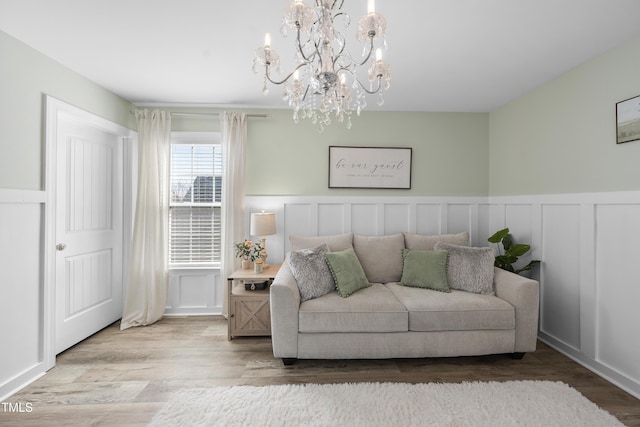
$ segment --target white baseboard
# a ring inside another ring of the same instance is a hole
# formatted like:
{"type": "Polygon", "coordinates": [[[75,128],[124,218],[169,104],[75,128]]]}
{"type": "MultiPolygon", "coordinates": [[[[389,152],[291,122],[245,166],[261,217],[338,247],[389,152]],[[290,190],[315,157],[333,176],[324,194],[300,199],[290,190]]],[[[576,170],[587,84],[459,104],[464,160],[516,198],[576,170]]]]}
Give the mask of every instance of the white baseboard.
{"type": "Polygon", "coordinates": [[[631,380],[627,377],[592,359],[588,358],[582,353],[544,333],[540,333],[538,338],[543,342],[579,364],[637,398],[640,399],[640,384],[631,380]]]}

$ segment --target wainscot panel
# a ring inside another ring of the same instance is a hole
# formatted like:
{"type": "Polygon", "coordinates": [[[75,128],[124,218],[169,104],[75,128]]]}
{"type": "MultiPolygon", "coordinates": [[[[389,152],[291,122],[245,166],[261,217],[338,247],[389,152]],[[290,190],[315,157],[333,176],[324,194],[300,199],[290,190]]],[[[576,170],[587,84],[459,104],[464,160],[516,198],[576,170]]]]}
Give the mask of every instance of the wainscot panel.
{"type": "Polygon", "coordinates": [[[638,305],[640,301],[640,276],[638,268],[640,253],[637,236],[640,236],[640,205],[598,205],[596,216],[597,224],[596,239],[597,243],[596,294],[596,323],[595,328],[598,333],[596,359],[601,363],[640,384],[640,334],[637,329],[640,324],[638,305]]]}
{"type": "Polygon", "coordinates": [[[167,306],[164,314],[168,316],[175,315],[213,315],[222,313],[224,288],[226,281],[221,278],[220,269],[206,269],[174,269],[170,271],[170,276],[167,306]]]}
{"type": "Polygon", "coordinates": [[[19,389],[43,375],[50,367],[43,351],[45,347],[45,322],[43,310],[44,290],[44,265],[43,250],[45,193],[38,191],[0,189],[0,264],[2,272],[2,284],[0,288],[0,339],[3,349],[0,353],[0,402],[19,389]]]}
{"type": "Polygon", "coordinates": [[[600,375],[634,395],[640,399],[640,340],[636,327],[640,324],[640,311],[636,309],[640,297],[640,275],[637,265],[640,254],[636,236],[640,235],[640,192],[618,192],[614,193],[597,193],[494,197],[489,198],[490,211],[489,222],[493,229],[509,226],[516,242],[531,243],[533,248],[530,259],[541,259],[543,264],[531,275],[541,282],[540,339],[600,375]]]}

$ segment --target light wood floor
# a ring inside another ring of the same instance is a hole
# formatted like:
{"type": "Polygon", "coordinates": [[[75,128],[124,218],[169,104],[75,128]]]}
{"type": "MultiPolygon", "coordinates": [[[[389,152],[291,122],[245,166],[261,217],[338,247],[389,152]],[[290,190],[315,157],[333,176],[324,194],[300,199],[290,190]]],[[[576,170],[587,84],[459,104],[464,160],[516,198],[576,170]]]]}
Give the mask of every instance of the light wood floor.
{"type": "Polygon", "coordinates": [[[523,360],[514,360],[502,355],[478,357],[365,361],[300,361],[286,368],[272,356],[270,338],[238,338],[228,342],[226,320],[221,317],[189,317],[185,318],[166,318],[152,326],[119,331],[119,324],[114,324],[58,356],[56,368],[6,401],[32,405],[31,412],[9,413],[0,409],[0,426],[145,425],[170,397],[179,388],[221,385],[261,385],[295,383],[328,383],[373,381],[402,382],[439,382],[537,380],[564,381],[629,426],[640,426],[640,401],[604,380],[542,343],[536,352],[527,354],[523,360]]]}

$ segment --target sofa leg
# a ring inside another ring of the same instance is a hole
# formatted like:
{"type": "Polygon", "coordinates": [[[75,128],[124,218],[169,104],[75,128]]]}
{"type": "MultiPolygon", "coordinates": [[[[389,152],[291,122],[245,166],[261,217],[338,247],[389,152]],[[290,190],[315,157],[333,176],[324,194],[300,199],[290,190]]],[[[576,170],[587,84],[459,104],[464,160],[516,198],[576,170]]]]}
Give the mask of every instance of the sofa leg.
{"type": "Polygon", "coordinates": [[[284,365],[286,366],[290,366],[294,364],[296,360],[296,358],[283,358],[282,360],[284,365]]]}
{"type": "Polygon", "coordinates": [[[519,360],[523,359],[523,358],[526,353],[522,352],[517,352],[513,353],[510,353],[509,356],[510,358],[515,360],[519,360]]]}

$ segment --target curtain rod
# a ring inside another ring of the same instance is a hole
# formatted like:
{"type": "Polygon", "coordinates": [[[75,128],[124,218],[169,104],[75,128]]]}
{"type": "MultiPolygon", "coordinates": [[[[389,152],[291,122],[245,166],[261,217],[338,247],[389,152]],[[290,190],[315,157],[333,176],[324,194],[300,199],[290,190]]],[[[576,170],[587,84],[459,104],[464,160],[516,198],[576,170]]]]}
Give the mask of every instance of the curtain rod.
{"type": "MultiPolygon", "coordinates": [[[[170,112],[171,115],[182,116],[218,116],[222,113],[214,112],[170,112]]],[[[267,114],[247,114],[247,117],[254,118],[264,118],[268,117],[267,114]]],[[[131,110],[131,113],[135,114],[135,110],[131,110]]]]}
{"type": "MultiPolygon", "coordinates": [[[[170,112],[171,115],[184,116],[213,116],[220,115],[220,113],[215,112],[209,113],[187,112],[170,112]]],[[[268,116],[265,114],[247,114],[247,117],[258,118],[265,118],[268,116]]]]}
{"type": "MultiPolygon", "coordinates": [[[[183,113],[175,111],[170,111],[169,113],[173,116],[218,116],[221,114],[219,113],[195,113],[197,112],[191,113],[183,113]]],[[[265,114],[247,114],[247,117],[262,118],[264,118],[269,117],[265,114]]],[[[135,110],[129,110],[130,114],[135,114],[137,110],[133,109],[135,110]]]]}

